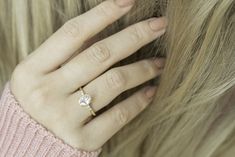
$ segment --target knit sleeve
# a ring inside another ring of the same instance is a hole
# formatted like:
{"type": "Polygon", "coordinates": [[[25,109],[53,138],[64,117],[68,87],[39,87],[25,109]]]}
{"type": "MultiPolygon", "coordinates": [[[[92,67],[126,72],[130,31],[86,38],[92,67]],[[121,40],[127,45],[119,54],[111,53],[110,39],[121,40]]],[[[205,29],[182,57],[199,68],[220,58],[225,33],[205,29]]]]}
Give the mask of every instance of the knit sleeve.
{"type": "Polygon", "coordinates": [[[7,82],[3,90],[2,95],[0,101],[0,157],[23,157],[21,156],[28,157],[88,157],[97,157],[101,151],[101,148],[95,151],[88,152],[88,151],[78,149],[71,146],[67,144],[61,139],[57,137],[51,132],[34,120],[30,115],[26,113],[17,101],[12,93],[10,89],[9,82],[7,82]]]}

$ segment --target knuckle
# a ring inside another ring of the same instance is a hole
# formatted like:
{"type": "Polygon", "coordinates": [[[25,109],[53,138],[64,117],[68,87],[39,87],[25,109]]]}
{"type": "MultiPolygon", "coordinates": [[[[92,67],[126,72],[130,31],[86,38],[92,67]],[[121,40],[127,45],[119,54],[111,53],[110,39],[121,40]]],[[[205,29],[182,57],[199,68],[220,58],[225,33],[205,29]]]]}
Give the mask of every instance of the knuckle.
{"type": "Polygon", "coordinates": [[[119,70],[115,68],[113,69],[111,69],[107,74],[106,80],[107,84],[108,89],[109,88],[118,89],[118,90],[126,88],[125,87],[126,82],[123,74],[120,70],[119,70]]]}
{"type": "Polygon", "coordinates": [[[126,110],[120,107],[116,107],[115,114],[114,113],[115,117],[115,121],[119,124],[122,125],[127,123],[129,119],[129,115],[128,110],[126,110]]]}
{"type": "Polygon", "coordinates": [[[21,63],[17,65],[12,73],[11,80],[11,82],[19,83],[20,84],[30,77],[31,75],[32,77],[32,72],[31,72],[27,69],[27,65],[26,67],[23,63],[21,63]]]}
{"type": "Polygon", "coordinates": [[[56,74],[58,78],[60,77],[65,83],[69,83],[70,82],[72,77],[73,77],[76,72],[75,69],[77,69],[72,67],[78,66],[75,64],[77,63],[72,63],[71,61],[71,65],[68,64],[67,66],[63,66],[60,68],[60,72],[58,73],[56,73],[56,74]]]}
{"type": "Polygon", "coordinates": [[[16,78],[20,76],[22,76],[22,75],[24,72],[24,67],[20,64],[18,64],[14,70],[12,74],[12,77],[16,78]]]}
{"type": "Polygon", "coordinates": [[[36,89],[32,92],[31,97],[32,101],[36,101],[38,105],[39,106],[48,104],[48,96],[50,95],[47,89],[42,87],[41,87],[37,89],[36,89]]]}
{"type": "Polygon", "coordinates": [[[91,48],[91,49],[90,53],[86,53],[90,56],[87,57],[93,61],[93,62],[97,63],[101,63],[107,60],[110,56],[110,51],[106,44],[104,43],[96,43],[98,44],[94,44],[91,48]]]}
{"type": "Polygon", "coordinates": [[[65,35],[71,37],[75,37],[82,36],[81,33],[82,33],[81,24],[83,22],[78,22],[77,18],[76,20],[74,19],[70,19],[72,20],[68,20],[62,27],[62,30],[65,35]]]}
{"type": "Polygon", "coordinates": [[[144,36],[142,37],[147,38],[151,38],[153,36],[153,32],[150,27],[148,22],[141,22],[138,24],[141,29],[142,33],[143,31],[144,36]]]}
{"type": "Polygon", "coordinates": [[[104,2],[98,6],[97,7],[96,11],[97,15],[99,15],[105,17],[111,17],[112,15],[112,8],[110,4],[112,2],[109,1],[105,1],[107,2],[104,2]]]}
{"type": "Polygon", "coordinates": [[[133,26],[130,28],[129,36],[130,35],[131,40],[135,42],[136,43],[140,43],[143,39],[143,34],[141,30],[139,25],[137,24],[133,26]]]}

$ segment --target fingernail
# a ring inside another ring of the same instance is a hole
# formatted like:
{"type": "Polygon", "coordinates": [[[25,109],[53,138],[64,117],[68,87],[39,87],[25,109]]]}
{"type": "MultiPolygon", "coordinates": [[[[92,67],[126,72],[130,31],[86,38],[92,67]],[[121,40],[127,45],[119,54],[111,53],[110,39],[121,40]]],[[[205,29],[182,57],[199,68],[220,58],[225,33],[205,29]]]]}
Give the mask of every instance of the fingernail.
{"type": "Polygon", "coordinates": [[[155,65],[156,64],[159,69],[164,68],[166,60],[165,58],[155,58],[154,61],[155,65]]]}
{"type": "Polygon", "coordinates": [[[146,97],[150,99],[151,98],[153,97],[156,91],[156,87],[154,86],[148,86],[150,87],[146,87],[145,92],[146,97]]]}
{"type": "Polygon", "coordinates": [[[115,0],[115,2],[118,6],[123,7],[125,7],[130,6],[134,4],[134,0],[115,0]]]}
{"type": "Polygon", "coordinates": [[[154,18],[149,21],[150,28],[154,31],[156,32],[157,31],[161,31],[159,30],[165,29],[168,23],[167,18],[163,17],[159,17],[161,18],[154,18]]]}

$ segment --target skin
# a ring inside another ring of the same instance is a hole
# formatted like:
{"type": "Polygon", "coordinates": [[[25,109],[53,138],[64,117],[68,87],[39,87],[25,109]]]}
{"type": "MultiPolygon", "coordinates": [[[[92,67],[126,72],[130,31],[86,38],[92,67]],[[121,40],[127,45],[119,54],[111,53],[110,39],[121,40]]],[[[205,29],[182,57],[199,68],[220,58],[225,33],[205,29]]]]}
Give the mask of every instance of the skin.
{"type": "Polygon", "coordinates": [[[132,7],[134,2],[130,0],[123,0],[115,1],[109,0],[103,2],[86,13],[68,21],[39,47],[22,61],[18,64],[13,73],[10,82],[10,87],[13,93],[26,112],[34,119],[67,143],[72,146],[81,149],[89,151],[97,150],[118,131],[146,108],[151,102],[156,91],[156,87],[146,87],[142,89],[98,116],[91,118],[91,114],[88,109],[83,107],[78,104],[78,100],[80,95],[79,87],[83,87],[84,91],[93,97],[91,107],[97,111],[109,104],[113,99],[123,92],[129,89],[137,86],[161,74],[164,63],[164,58],[146,59],[127,65],[107,70],[111,66],[117,62],[129,56],[145,45],[164,34],[167,21],[165,17],[157,18],[152,18],[133,25],[107,38],[93,44],[75,56],[65,64],[61,66],[64,63],[90,39],[129,11],[132,7]]]}

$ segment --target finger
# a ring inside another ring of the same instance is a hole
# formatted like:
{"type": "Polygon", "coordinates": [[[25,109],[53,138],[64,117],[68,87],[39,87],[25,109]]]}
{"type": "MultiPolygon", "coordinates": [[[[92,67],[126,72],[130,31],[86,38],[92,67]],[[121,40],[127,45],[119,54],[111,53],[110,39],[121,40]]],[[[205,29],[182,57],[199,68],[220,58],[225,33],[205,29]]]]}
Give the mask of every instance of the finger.
{"type": "Polygon", "coordinates": [[[55,77],[61,76],[60,86],[65,89],[72,91],[76,90],[77,88],[86,84],[95,78],[116,62],[129,56],[145,45],[161,35],[165,32],[166,18],[156,18],[144,21],[129,27],[122,31],[103,40],[98,42],[81,53],[75,57],[55,73],[55,77]],[[152,28],[154,24],[154,29],[152,28]]]}
{"type": "MultiPolygon", "coordinates": [[[[163,65],[165,59],[161,58],[154,59],[156,60],[150,59],[144,60],[136,62],[131,64],[116,68],[110,70],[105,73],[91,82],[82,89],[92,97],[92,108],[97,111],[109,104],[112,100],[123,92],[127,90],[137,86],[161,74],[162,70],[161,68],[163,65]]],[[[74,119],[84,120],[91,115],[89,110],[77,110],[77,100],[79,95],[81,94],[79,90],[70,96],[69,100],[71,109],[75,115],[74,119]]]]}
{"type": "Polygon", "coordinates": [[[127,5],[124,5],[124,3],[118,3],[118,1],[111,0],[107,0],[84,14],[74,18],[68,21],[33,53],[29,56],[32,57],[30,64],[34,65],[35,68],[43,72],[47,72],[52,70],[56,68],[66,61],[71,55],[83,45],[85,41],[86,41],[96,34],[128,12],[133,5],[132,0],[126,0],[127,5]]]}
{"type": "Polygon", "coordinates": [[[84,126],[82,132],[83,130],[86,135],[87,133],[88,141],[96,141],[97,144],[101,146],[108,140],[124,126],[144,110],[150,103],[156,91],[156,87],[152,87],[150,88],[145,88],[138,92],[133,95],[122,102],[116,105],[102,114],[95,118],[84,126]]]}

